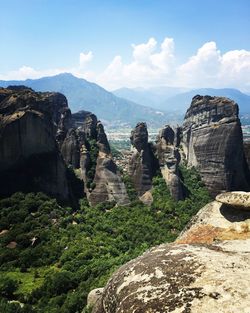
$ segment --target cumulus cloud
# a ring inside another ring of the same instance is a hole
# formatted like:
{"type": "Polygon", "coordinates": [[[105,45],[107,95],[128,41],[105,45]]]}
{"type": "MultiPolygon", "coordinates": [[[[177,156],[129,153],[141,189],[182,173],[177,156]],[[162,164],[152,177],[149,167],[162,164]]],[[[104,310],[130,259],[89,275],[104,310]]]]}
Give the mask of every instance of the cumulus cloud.
{"type": "Polygon", "coordinates": [[[150,38],[148,42],[136,45],[132,44],[132,61],[129,63],[123,63],[121,56],[115,56],[111,63],[107,67],[96,79],[98,83],[110,89],[117,88],[123,86],[131,87],[138,86],[148,86],[171,83],[169,79],[172,76],[170,75],[174,70],[175,59],[174,52],[174,42],[172,38],[165,38],[160,47],[159,51],[157,52],[158,45],[156,40],[154,38],[150,38]]]}
{"type": "Polygon", "coordinates": [[[80,69],[81,68],[85,68],[88,63],[93,59],[93,55],[92,51],[87,52],[89,53],[82,53],[81,51],[79,58],[80,69]]]}
{"type": "Polygon", "coordinates": [[[37,70],[29,66],[23,65],[25,66],[23,66],[16,70],[11,71],[5,74],[1,74],[0,77],[0,79],[5,80],[18,80],[33,79],[40,78],[46,76],[52,76],[66,71],[63,69],[55,69],[41,70],[37,70]]]}
{"type": "Polygon", "coordinates": [[[124,62],[121,54],[115,56],[102,72],[97,73],[89,69],[89,64],[93,59],[93,53],[89,51],[85,53],[81,52],[79,55],[79,61],[74,68],[64,68],[44,70],[38,70],[28,66],[22,66],[18,70],[9,72],[4,75],[0,75],[0,79],[17,79],[36,78],[44,76],[49,76],[65,72],[70,72],[76,76],[95,82],[110,90],[122,87],[148,87],[162,85],[185,87],[193,88],[208,87],[220,88],[223,87],[232,87],[240,89],[244,91],[250,91],[250,51],[244,50],[234,50],[228,51],[223,54],[218,48],[214,41],[206,42],[197,49],[196,53],[188,58],[184,63],[180,64],[175,54],[175,46],[174,39],[166,37],[160,44],[152,36],[146,43],[131,44],[131,58],[130,62],[124,62]]]}
{"type": "Polygon", "coordinates": [[[93,71],[87,70],[86,69],[88,63],[93,59],[93,55],[92,51],[87,52],[89,53],[82,53],[82,51],[79,55],[79,65],[76,66],[71,68],[63,68],[45,69],[39,70],[41,69],[35,69],[29,66],[24,65],[17,69],[4,74],[0,74],[0,79],[3,80],[17,80],[34,79],[43,77],[48,76],[53,76],[62,73],[67,73],[65,72],[71,73],[76,76],[79,77],[91,80],[95,80],[95,74],[93,71]]]}

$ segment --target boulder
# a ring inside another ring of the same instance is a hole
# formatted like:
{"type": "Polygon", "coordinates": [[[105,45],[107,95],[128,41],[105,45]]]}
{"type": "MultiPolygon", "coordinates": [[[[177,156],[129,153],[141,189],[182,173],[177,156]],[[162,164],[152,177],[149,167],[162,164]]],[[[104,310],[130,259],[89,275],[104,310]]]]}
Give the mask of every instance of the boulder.
{"type": "Polygon", "coordinates": [[[160,245],[149,250],[139,257],[127,263],[115,272],[104,289],[103,293],[95,305],[92,313],[130,313],[134,312],[153,313],[181,312],[202,313],[219,312],[223,313],[234,312],[248,312],[250,304],[250,278],[248,274],[250,270],[250,212],[227,206],[217,201],[213,201],[201,209],[174,243],[160,245]]]}
{"type": "Polygon", "coordinates": [[[87,307],[91,307],[90,308],[94,306],[101,296],[103,292],[103,288],[97,288],[92,290],[91,290],[88,295],[87,300],[87,307]]]}
{"type": "Polygon", "coordinates": [[[216,196],[216,200],[219,202],[228,206],[236,207],[240,209],[245,209],[250,211],[250,193],[248,192],[240,192],[234,191],[236,192],[229,192],[220,194],[216,196]]]}

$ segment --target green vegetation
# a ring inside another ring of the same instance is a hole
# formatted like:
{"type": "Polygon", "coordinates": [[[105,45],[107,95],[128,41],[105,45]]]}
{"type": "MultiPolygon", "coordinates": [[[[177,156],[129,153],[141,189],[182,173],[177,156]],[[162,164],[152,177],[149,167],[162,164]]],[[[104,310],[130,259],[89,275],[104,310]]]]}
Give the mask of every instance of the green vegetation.
{"type": "Polygon", "coordinates": [[[110,139],[109,141],[111,148],[115,149],[119,151],[120,150],[130,150],[131,145],[130,140],[118,140],[110,139]]]}
{"type": "Polygon", "coordinates": [[[136,257],[152,246],[165,242],[173,241],[193,215],[206,203],[210,200],[208,194],[202,185],[195,169],[188,170],[183,167],[181,171],[189,196],[186,200],[175,202],[171,197],[161,176],[155,177],[153,191],[154,201],[151,207],[146,206],[135,199],[132,185],[128,178],[124,177],[132,201],[131,205],[124,207],[117,207],[112,204],[98,205],[94,207],[89,207],[85,200],[81,200],[79,209],[75,210],[71,208],[59,206],[56,201],[41,193],[31,193],[27,194],[17,193],[8,198],[0,200],[0,232],[5,230],[0,236],[0,312],[14,313],[73,313],[82,312],[86,304],[86,296],[91,289],[104,286],[111,275],[119,266],[136,257]],[[14,248],[13,242],[17,244],[14,248]]]}
{"type": "Polygon", "coordinates": [[[90,163],[88,167],[88,170],[86,174],[87,178],[88,178],[87,187],[90,188],[94,189],[95,187],[93,181],[95,176],[96,164],[99,151],[96,140],[92,139],[91,139],[87,142],[88,152],[89,150],[90,163]]]}

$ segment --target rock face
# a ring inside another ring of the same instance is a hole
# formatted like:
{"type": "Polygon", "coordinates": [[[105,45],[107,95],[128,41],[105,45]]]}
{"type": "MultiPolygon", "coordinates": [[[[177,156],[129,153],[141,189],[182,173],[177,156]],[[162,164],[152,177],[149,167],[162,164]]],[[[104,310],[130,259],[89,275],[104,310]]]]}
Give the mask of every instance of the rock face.
{"type": "Polygon", "coordinates": [[[187,161],[188,166],[194,166],[198,169],[205,184],[213,196],[223,191],[240,190],[249,190],[249,171],[246,165],[243,147],[243,142],[241,126],[238,116],[238,105],[234,102],[226,98],[219,97],[201,96],[197,95],[193,99],[190,107],[186,113],[182,130],[182,145],[187,161]]]}
{"type": "Polygon", "coordinates": [[[63,133],[66,122],[66,117],[70,112],[67,106],[67,100],[62,94],[56,93],[39,93],[35,92],[29,88],[21,87],[10,87],[6,89],[0,88],[0,192],[3,197],[11,194],[16,191],[42,191],[56,197],[61,200],[67,200],[71,197],[69,184],[68,184],[66,167],[57,145],[56,138],[61,133],[63,133]]]}
{"type": "Polygon", "coordinates": [[[250,172],[250,141],[244,141],[244,151],[246,159],[247,165],[250,172]]]}
{"type": "Polygon", "coordinates": [[[180,175],[178,167],[180,160],[180,155],[178,147],[179,141],[179,128],[175,131],[167,124],[163,129],[161,129],[157,139],[156,146],[156,150],[157,158],[159,162],[159,166],[163,177],[164,178],[172,196],[176,200],[180,200],[184,199],[184,188],[180,179],[180,175]]]}
{"type": "Polygon", "coordinates": [[[250,304],[250,278],[248,274],[250,270],[250,212],[236,210],[221,203],[214,201],[203,208],[180,236],[174,244],[163,244],[148,251],[141,256],[129,262],[120,268],[111,278],[93,309],[92,313],[130,313],[134,312],[155,313],[179,312],[200,313],[220,312],[224,313],[233,312],[248,312],[250,304]]]}
{"type": "Polygon", "coordinates": [[[63,142],[61,150],[64,158],[68,165],[70,165],[79,172],[79,176],[84,182],[85,192],[90,203],[92,205],[108,201],[113,201],[121,205],[128,204],[129,201],[125,186],[122,181],[121,176],[112,158],[110,148],[103,126],[96,116],[90,112],[82,111],[73,115],[72,122],[74,128],[69,130],[63,142]]]}
{"type": "Polygon", "coordinates": [[[250,211],[250,193],[246,192],[226,192],[228,193],[223,193],[216,196],[216,201],[217,201],[228,206],[232,206],[232,207],[241,209],[245,209],[250,211]]]}
{"type": "Polygon", "coordinates": [[[145,123],[138,123],[133,131],[132,129],[130,140],[133,148],[133,152],[131,157],[129,161],[129,174],[133,181],[135,188],[137,192],[138,196],[142,196],[146,192],[151,189],[152,185],[152,179],[155,174],[158,167],[158,163],[154,156],[153,149],[152,145],[148,143],[148,134],[147,127],[145,123]]]}

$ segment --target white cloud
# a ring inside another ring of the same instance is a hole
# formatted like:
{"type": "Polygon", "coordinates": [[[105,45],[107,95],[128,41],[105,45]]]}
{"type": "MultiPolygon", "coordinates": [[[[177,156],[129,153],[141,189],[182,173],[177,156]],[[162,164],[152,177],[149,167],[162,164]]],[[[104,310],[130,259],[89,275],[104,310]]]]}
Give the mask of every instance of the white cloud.
{"type": "Polygon", "coordinates": [[[24,80],[29,78],[30,79],[34,79],[46,76],[52,76],[66,71],[63,69],[55,69],[41,70],[37,70],[31,67],[25,65],[14,71],[11,71],[5,74],[1,74],[0,77],[1,80],[24,80]]]}
{"type": "Polygon", "coordinates": [[[198,87],[204,87],[211,84],[216,82],[218,73],[220,71],[221,61],[221,53],[217,48],[215,42],[206,42],[202,47],[198,49],[197,54],[189,58],[187,62],[181,65],[177,69],[177,79],[180,84],[184,84],[191,87],[196,86],[197,84],[201,85],[198,87]]]}
{"type": "Polygon", "coordinates": [[[121,56],[116,56],[108,66],[96,79],[98,83],[109,89],[113,89],[125,86],[129,87],[142,86],[148,86],[171,83],[169,80],[170,74],[173,73],[175,60],[174,53],[174,42],[172,38],[165,38],[160,47],[160,51],[156,53],[157,47],[157,42],[154,38],[150,38],[147,43],[138,44],[138,45],[132,44],[133,51],[132,54],[132,62],[127,64],[123,63],[121,56]]]}
{"type": "Polygon", "coordinates": [[[232,87],[240,89],[244,91],[250,91],[250,51],[244,50],[233,50],[221,53],[214,41],[207,42],[202,45],[193,56],[190,56],[187,61],[182,64],[178,64],[178,60],[175,55],[175,48],[174,39],[166,37],[160,45],[157,42],[152,36],[146,43],[132,44],[131,62],[124,63],[121,55],[115,56],[108,66],[102,72],[97,73],[89,69],[89,64],[93,59],[93,52],[79,53],[79,63],[73,68],[63,68],[43,70],[38,70],[28,66],[23,66],[16,70],[0,75],[0,79],[10,80],[15,79],[38,78],[44,76],[49,76],[65,72],[70,72],[77,76],[88,80],[93,81],[110,90],[122,87],[148,87],[160,85],[187,87],[193,88],[208,87],[220,88],[221,87],[232,87]]]}
{"type": "Polygon", "coordinates": [[[79,58],[80,67],[81,69],[86,67],[87,64],[93,59],[93,55],[92,51],[87,52],[89,53],[82,53],[81,51],[79,58]]]}

